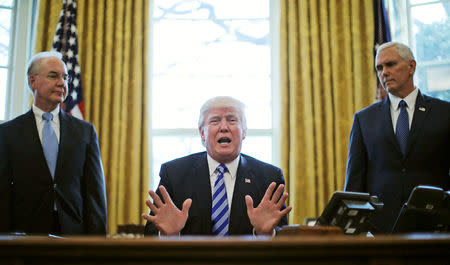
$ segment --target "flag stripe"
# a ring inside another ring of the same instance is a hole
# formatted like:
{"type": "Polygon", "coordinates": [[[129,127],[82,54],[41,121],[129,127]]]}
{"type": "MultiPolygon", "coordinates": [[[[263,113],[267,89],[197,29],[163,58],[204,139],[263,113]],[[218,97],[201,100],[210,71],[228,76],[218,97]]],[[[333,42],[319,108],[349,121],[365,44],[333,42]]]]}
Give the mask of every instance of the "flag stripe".
{"type": "Polygon", "coordinates": [[[68,73],[71,78],[71,80],[68,85],[69,91],[66,100],[63,105],[63,109],[77,118],[84,119],[84,106],[81,79],[81,74],[78,56],[78,42],[76,24],[77,5],[75,0],[64,0],[62,10],[61,10],[59,22],[56,29],[56,33],[53,41],[52,50],[62,53],[63,59],[67,66],[68,73]]]}

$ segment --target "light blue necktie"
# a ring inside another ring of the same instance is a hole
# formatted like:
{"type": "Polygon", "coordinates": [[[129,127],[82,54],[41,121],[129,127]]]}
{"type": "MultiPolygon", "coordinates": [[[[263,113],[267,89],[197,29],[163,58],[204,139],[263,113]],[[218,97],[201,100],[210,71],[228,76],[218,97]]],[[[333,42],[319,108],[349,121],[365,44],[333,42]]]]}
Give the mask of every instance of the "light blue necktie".
{"type": "Polygon", "coordinates": [[[400,149],[403,155],[405,155],[406,151],[406,147],[409,133],[409,119],[407,109],[406,110],[407,105],[405,101],[401,100],[399,103],[398,107],[401,108],[398,118],[396,126],[396,137],[400,147],[400,149]]]}
{"type": "Polygon", "coordinates": [[[53,179],[54,177],[55,171],[58,153],[58,141],[55,133],[51,123],[53,119],[53,115],[50,113],[44,113],[42,116],[45,121],[42,133],[42,144],[45,157],[50,171],[53,179]]]}
{"type": "Polygon", "coordinates": [[[218,176],[215,183],[213,190],[212,216],[213,227],[212,232],[216,235],[220,236],[224,236],[228,235],[228,222],[229,224],[228,215],[228,203],[225,185],[224,182],[224,174],[227,170],[227,168],[224,164],[220,164],[217,168],[219,172],[218,176]]]}

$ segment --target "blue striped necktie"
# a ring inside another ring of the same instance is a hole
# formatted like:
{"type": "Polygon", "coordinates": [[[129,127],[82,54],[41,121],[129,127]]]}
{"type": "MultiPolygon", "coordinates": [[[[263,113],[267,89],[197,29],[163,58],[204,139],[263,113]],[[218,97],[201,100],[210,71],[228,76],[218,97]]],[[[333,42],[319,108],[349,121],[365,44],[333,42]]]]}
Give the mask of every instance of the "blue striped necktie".
{"type": "Polygon", "coordinates": [[[50,171],[53,179],[54,177],[55,171],[58,153],[58,141],[54,130],[51,124],[53,117],[52,113],[43,113],[42,116],[45,122],[42,132],[42,144],[45,157],[50,171]]]}
{"type": "Polygon", "coordinates": [[[228,215],[229,210],[227,197],[225,185],[224,180],[224,174],[227,170],[227,167],[223,164],[221,164],[216,168],[219,173],[215,182],[213,190],[212,216],[213,230],[212,232],[216,235],[221,236],[228,236],[229,213],[228,215]]]}
{"type": "Polygon", "coordinates": [[[408,138],[409,132],[409,119],[407,109],[406,110],[407,105],[405,101],[401,100],[399,103],[398,107],[401,108],[398,118],[396,126],[396,137],[401,151],[404,156],[406,152],[406,146],[408,138]]]}

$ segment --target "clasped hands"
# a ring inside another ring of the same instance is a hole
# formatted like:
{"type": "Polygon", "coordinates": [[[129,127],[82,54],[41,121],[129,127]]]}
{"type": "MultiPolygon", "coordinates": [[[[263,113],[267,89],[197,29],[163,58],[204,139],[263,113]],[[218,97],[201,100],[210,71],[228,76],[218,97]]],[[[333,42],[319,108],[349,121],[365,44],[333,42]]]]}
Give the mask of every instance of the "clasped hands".
{"type": "MultiPolygon", "coordinates": [[[[283,216],[289,213],[292,209],[291,205],[282,210],[282,208],[289,194],[283,192],[284,186],[282,183],[275,191],[276,183],[272,182],[267,189],[259,205],[255,209],[253,206],[253,199],[248,195],[244,196],[247,208],[247,213],[251,223],[254,228],[257,235],[268,235],[272,234],[273,230],[283,216]]],[[[181,210],[177,208],[171,199],[165,187],[161,185],[159,189],[164,201],[152,190],[148,192],[154,203],[146,199],[146,204],[154,215],[142,214],[143,218],[153,223],[158,229],[161,235],[178,235],[185,225],[188,215],[189,208],[190,208],[193,200],[189,198],[184,201],[181,210]]]]}

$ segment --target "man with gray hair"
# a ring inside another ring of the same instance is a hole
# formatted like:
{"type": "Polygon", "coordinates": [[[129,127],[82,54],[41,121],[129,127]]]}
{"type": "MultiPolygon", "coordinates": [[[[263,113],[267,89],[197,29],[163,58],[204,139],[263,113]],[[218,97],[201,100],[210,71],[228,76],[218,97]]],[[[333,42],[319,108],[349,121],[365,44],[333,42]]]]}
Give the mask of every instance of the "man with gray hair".
{"type": "Polygon", "coordinates": [[[66,66],[59,52],[42,52],[32,56],[27,70],[28,84],[34,99],[32,107],[28,112],[0,125],[0,211],[3,215],[0,219],[0,233],[52,234],[69,235],[106,234],[106,201],[104,177],[96,131],[92,124],[69,115],[60,108],[67,95],[69,78],[66,66]]]}
{"type": "Polygon", "coordinates": [[[242,142],[247,132],[244,104],[236,99],[229,97],[215,97],[205,102],[201,108],[198,126],[202,143],[206,147],[206,151],[173,160],[162,165],[160,173],[161,181],[156,193],[150,190],[149,195],[153,199],[153,203],[147,199],[146,203],[151,210],[150,214],[141,214],[148,221],[144,232],[148,235],[216,235],[220,236],[250,234],[263,235],[273,235],[280,226],[287,224],[286,214],[292,209],[284,205],[288,195],[284,191],[284,179],[281,169],[241,153],[242,142]]]}
{"type": "Polygon", "coordinates": [[[350,191],[363,192],[378,196],[384,204],[383,208],[372,220],[373,232],[390,233],[402,206],[406,201],[414,187],[418,185],[430,185],[439,187],[445,190],[450,189],[450,103],[422,94],[414,85],[413,78],[416,67],[416,62],[410,48],[402,43],[390,42],[382,45],[378,48],[375,60],[375,66],[380,83],[388,93],[388,97],[381,102],[376,103],[356,113],[350,135],[345,190],[350,191]]]}

